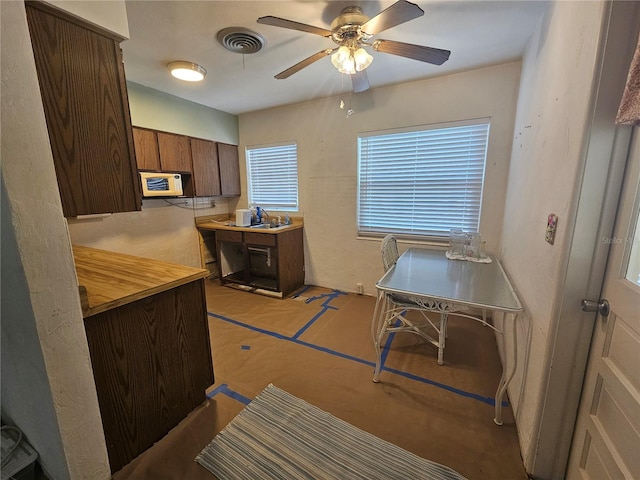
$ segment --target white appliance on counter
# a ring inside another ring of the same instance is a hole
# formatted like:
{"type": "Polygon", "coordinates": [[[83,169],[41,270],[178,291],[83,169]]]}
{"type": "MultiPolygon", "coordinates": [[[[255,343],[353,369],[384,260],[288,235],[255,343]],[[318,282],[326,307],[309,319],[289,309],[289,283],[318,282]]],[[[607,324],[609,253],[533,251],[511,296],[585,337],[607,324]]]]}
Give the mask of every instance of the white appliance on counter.
{"type": "Polygon", "coordinates": [[[239,209],[237,210],[236,211],[236,226],[250,226],[251,224],[251,219],[252,217],[251,210],[247,209],[239,209]]]}

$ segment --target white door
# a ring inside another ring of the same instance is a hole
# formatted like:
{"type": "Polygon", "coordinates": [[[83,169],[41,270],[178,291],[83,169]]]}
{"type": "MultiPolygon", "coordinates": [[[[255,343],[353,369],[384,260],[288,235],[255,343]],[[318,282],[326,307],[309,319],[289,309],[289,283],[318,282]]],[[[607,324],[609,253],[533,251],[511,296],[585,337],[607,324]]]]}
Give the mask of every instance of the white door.
{"type": "Polygon", "coordinates": [[[612,479],[640,479],[640,228],[639,224],[640,182],[640,127],[635,127],[623,184],[613,237],[600,240],[611,244],[601,299],[608,299],[611,313],[606,317],[598,313],[578,416],[571,449],[567,474],[568,480],[585,479],[599,480],[612,479]]]}

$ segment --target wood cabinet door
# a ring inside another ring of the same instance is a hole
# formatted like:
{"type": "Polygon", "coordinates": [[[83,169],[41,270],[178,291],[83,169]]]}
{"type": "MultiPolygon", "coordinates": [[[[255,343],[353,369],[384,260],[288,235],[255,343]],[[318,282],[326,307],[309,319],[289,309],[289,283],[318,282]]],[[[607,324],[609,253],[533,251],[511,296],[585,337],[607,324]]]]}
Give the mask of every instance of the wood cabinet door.
{"type": "Polygon", "coordinates": [[[239,167],[238,146],[221,143],[217,143],[218,155],[218,159],[220,170],[221,196],[240,196],[241,193],[239,167]]]}
{"type": "Polygon", "coordinates": [[[279,256],[278,267],[278,272],[279,288],[285,296],[304,285],[304,259],[303,232],[302,228],[278,234],[278,252],[279,256]]]}
{"type": "Polygon", "coordinates": [[[199,280],[95,315],[85,319],[85,327],[111,469],[116,472],[164,436],[196,407],[205,401],[205,390],[214,383],[214,378],[203,280],[199,280]]]}
{"type": "Polygon", "coordinates": [[[181,135],[163,132],[157,132],[158,144],[161,169],[165,171],[192,172],[191,150],[189,137],[181,135]]]}
{"type": "Polygon", "coordinates": [[[218,152],[215,142],[195,138],[191,138],[191,148],[193,171],[193,177],[196,196],[221,196],[220,173],[218,162],[218,152]]]}
{"type": "Polygon", "coordinates": [[[40,88],[63,210],[65,218],[79,215],[141,210],[141,198],[136,166],[130,118],[119,39],[105,31],[39,2],[26,2],[26,12],[40,88]]]}
{"type": "Polygon", "coordinates": [[[139,170],[159,170],[161,169],[157,137],[156,131],[144,129],[133,127],[133,134],[137,166],[139,170]]]}

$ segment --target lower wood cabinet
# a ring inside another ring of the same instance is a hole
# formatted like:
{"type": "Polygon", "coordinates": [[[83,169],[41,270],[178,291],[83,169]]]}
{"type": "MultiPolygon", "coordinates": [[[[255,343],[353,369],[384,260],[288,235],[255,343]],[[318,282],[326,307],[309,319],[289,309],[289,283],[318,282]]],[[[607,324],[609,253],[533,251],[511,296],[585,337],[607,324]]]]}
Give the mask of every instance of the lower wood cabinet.
{"type": "Polygon", "coordinates": [[[205,391],[214,381],[203,279],[194,281],[125,305],[85,318],[85,326],[111,469],[116,472],[160,439],[205,400],[205,391]]]}
{"type": "Polygon", "coordinates": [[[216,230],[216,248],[221,284],[231,284],[260,289],[283,298],[304,285],[303,228],[295,228],[276,233],[251,232],[220,230],[216,230]]]}

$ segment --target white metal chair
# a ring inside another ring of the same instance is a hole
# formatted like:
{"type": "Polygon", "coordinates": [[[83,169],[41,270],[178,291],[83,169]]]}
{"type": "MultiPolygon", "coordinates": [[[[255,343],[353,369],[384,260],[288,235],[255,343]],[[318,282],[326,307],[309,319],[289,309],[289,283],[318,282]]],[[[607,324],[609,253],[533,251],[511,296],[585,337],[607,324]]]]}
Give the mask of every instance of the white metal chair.
{"type": "MultiPolygon", "coordinates": [[[[447,314],[434,310],[417,298],[402,295],[386,293],[382,301],[382,315],[377,316],[382,320],[372,323],[372,334],[377,355],[381,347],[382,340],[386,334],[394,332],[406,332],[415,334],[420,336],[438,348],[438,364],[442,365],[446,334],[447,320],[447,314]],[[415,322],[407,318],[407,313],[412,311],[420,312],[420,322],[415,322]],[[430,319],[426,312],[439,315],[439,321],[435,322],[430,319]],[[430,336],[428,332],[433,332],[434,336],[430,336]]],[[[383,238],[381,246],[383,265],[386,272],[395,265],[399,257],[396,237],[390,234],[383,238]]]]}

